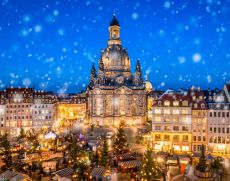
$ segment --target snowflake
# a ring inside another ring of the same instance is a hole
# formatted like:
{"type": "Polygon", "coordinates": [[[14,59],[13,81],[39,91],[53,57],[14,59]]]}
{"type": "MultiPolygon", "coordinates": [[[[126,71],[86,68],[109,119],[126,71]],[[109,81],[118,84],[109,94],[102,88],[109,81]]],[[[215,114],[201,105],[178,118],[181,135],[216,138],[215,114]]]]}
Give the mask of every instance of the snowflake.
{"type": "Polygon", "coordinates": [[[210,82],[211,84],[212,79],[210,75],[209,74],[206,78],[209,84],[210,82]]]}
{"type": "Polygon", "coordinates": [[[34,27],[34,31],[37,33],[41,32],[42,28],[42,26],[40,25],[35,25],[34,27]]]}
{"type": "Polygon", "coordinates": [[[185,57],[181,56],[179,56],[178,59],[179,63],[181,64],[185,63],[186,59],[185,57]]]}
{"type": "Polygon", "coordinates": [[[56,8],[53,12],[54,17],[55,16],[58,16],[59,14],[59,12],[56,8]]]}
{"type": "Polygon", "coordinates": [[[136,20],[137,18],[138,20],[138,13],[134,12],[132,15],[132,19],[136,20]]]}
{"type": "Polygon", "coordinates": [[[200,54],[198,53],[194,53],[196,54],[193,54],[192,58],[194,63],[196,63],[200,62],[202,58],[200,54]]]}
{"type": "Polygon", "coordinates": [[[171,5],[170,1],[165,1],[163,5],[165,9],[170,9],[171,5]]]}

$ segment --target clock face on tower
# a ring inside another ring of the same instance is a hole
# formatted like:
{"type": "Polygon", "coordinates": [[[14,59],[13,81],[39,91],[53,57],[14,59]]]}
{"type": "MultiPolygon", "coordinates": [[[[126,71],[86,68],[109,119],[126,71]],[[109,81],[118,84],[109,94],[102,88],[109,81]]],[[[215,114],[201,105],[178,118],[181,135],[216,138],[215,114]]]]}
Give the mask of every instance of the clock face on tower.
{"type": "Polygon", "coordinates": [[[124,77],[122,76],[120,76],[116,78],[116,82],[120,84],[123,84],[124,82],[124,77]]]}

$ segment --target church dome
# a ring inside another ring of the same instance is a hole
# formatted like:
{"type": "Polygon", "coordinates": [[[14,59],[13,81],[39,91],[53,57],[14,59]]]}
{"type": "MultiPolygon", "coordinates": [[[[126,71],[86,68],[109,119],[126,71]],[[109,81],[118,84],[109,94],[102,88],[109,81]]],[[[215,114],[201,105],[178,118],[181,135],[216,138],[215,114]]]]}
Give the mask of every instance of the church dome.
{"type": "Polygon", "coordinates": [[[152,85],[148,80],[147,82],[146,80],[145,85],[147,91],[152,91],[153,89],[152,85]]]}
{"type": "Polygon", "coordinates": [[[122,46],[118,45],[110,45],[102,52],[102,56],[101,56],[104,66],[105,71],[130,71],[130,61],[127,50],[122,48],[122,46]]]}

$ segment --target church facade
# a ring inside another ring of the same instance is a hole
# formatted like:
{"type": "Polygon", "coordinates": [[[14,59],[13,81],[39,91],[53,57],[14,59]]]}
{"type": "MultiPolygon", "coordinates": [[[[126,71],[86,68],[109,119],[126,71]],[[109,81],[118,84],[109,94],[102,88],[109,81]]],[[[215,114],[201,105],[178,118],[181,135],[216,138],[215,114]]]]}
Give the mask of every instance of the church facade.
{"type": "Polygon", "coordinates": [[[100,58],[98,62],[98,72],[95,68],[93,63],[90,76],[90,81],[87,89],[88,99],[87,104],[89,122],[92,124],[102,126],[118,126],[122,120],[128,126],[136,125],[140,125],[144,123],[146,119],[146,104],[147,100],[146,95],[145,84],[142,78],[142,73],[140,63],[138,59],[137,61],[135,71],[134,73],[131,72],[129,56],[127,50],[123,48],[121,43],[120,36],[120,27],[119,23],[115,16],[111,22],[109,28],[109,38],[107,46],[101,53],[100,58]]]}

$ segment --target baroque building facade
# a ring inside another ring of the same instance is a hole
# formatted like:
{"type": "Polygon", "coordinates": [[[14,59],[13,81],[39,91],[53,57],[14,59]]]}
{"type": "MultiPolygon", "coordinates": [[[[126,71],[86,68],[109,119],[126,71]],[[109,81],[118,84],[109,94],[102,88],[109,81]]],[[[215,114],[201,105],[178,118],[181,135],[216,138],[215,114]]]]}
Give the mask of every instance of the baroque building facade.
{"type": "Polygon", "coordinates": [[[191,101],[190,105],[192,108],[192,151],[195,152],[200,152],[202,148],[202,144],[207,151],[208,139],[208,109],[206,105],[204,94],[204,93],[199,87],[197,89],[193,88],[192,88],[188,91],[188,95],[190,96],[191,101]]]}
{"type": "Polygon", "coordinates": [[[229,154],[230,152],[230,105],[229,98],[230,88],[230,84],[226,84],[222,90],[217,89],[213,90],[206,90],[205,93],[205,97],[208,108],[208,149],[210,152],[221,153],[225,153],[229,154]]]}
{"type": "Polygon", "coordinates": [[[101,56],[98,63],[99,69],[97,73],[93,64],[91,71],[90,80],[87,90],[88,97],[87,106],[89,120],[91,124],[103,126],[118,126],[121,120],[127,125],[139,125],[145,122],[146,118],[146,95],[145,84],[142,78],[142,73],[140,63],[138,59],[134,75],[131,71],[130,64],[130,59],[127,50],[123,48],[121,43],[120,36],[120,27],[119,23],[115,17],[111,21],[109,28],[109,38],[107,47],[101,52],[101,56]]]}
{"type": "Polygon", "coordinates": [[[50,92],[38,91],[33,90],[35,89],[29,88],[8,88],[0,92],[0,119],[1,123],[0,130],[0,134],[2,135],[6,133],[11,137],[15,137],[19,135],[21,127],[26,131],[27,131],[33,128],[37,131],[42,128],[51,128],[53,124],[54,120],[54,110],[55,112],[54,106],[57,101],[56,95],[50,92]]]}
{"type": "Polygon", "coordinates": [[[177,91],[171,90],[167,90],[164,94],[159,97],[158,100],[153,103],[152,114],[153,112],[152,119],[152,135],[151,133],[152,141],[152,146],[153,150],[158,151],[183,152],[191,152],[192,132],[191,134],[192,126],[192,110],[190,106],[190,98],[186,91],[182,90],[177,91]]]}

